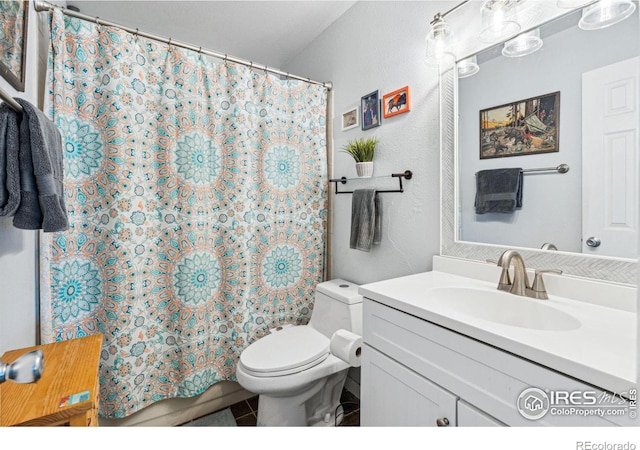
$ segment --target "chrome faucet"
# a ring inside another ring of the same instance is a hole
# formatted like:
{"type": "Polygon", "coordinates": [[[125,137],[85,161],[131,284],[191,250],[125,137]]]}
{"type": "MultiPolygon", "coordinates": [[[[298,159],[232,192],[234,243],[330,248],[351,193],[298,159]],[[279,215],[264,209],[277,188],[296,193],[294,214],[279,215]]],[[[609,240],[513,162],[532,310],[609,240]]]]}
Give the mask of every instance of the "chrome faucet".
{"type": "Polygon", "coordinates": [[[513,294],[523,296],[527,295],[527,291],[531,289],[527,275],[525,265],[521,255],[516,250],[506,250],[500,257],[496,264],[502,268],[502,272],[498,286],[499,290],[507,291],[513,294]],[[509,270],[512,260],[514,266],[513,279],[512,283],[509,277],[509,270]]]}
{"type": "Polygon", "coordinates": [[[551,273],[560,275],[563,273],[561,270],[551,269],[536,269],[535,274],[534,281],[531,289],[527,295],[533,298],[545,300],[548,299],[548,294],[547,294],[545,285],[542,277],[544,273],[551,273]]]}

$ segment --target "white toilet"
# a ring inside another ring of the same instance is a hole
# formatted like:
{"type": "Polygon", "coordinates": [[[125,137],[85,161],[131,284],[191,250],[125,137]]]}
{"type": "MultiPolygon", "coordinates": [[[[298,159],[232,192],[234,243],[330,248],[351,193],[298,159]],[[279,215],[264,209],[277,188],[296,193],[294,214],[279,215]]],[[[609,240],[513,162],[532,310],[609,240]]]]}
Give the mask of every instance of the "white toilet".
{"type": "Polygon", "coordinates": [[[238,381],[243,388],[259,395],[257,426],[332,426],[341,420],[341,414],[336,418],[336,411],[340,409],[340,398],[350,364],[330,353],[330,339],[336,330],[343,329],[362,336],[362,297],[357,293],[358,286],[345,280],[336,279],[317,284],[313,312],[308,325],[284,327],[279,331],[274,331],[253,343],[242,352],[236,371],[238,381]]]}

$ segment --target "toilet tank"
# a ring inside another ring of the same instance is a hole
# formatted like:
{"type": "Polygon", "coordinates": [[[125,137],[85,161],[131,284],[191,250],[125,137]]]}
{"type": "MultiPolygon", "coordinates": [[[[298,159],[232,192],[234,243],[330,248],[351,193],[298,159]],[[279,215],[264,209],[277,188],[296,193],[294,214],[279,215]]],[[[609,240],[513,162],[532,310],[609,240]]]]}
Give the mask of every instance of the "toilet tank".
{"type": "Polygon", "coordinates": [[[341,279],[336,279],[323,282],[318,284],[316,288],[313,310],[309,325],[317,330],[329,338],[331,338],[334,332],[339,329],[345,329],[361,336],[362,336],[362,296],[358,294],[358,286],[354,283],[341,279]]]}

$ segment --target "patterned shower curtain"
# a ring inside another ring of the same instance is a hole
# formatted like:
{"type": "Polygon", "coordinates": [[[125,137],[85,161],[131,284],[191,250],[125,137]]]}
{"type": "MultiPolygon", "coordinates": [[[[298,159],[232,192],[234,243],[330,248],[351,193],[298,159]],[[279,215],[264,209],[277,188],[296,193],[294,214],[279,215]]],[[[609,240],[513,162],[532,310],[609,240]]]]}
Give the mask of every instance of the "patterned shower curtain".
{"type": "Polygon", "coordinates": [[[326,126],[326,89],[303,82],[287,81],[238,65],[209,62],[197,53],[171,47],[116,29],[64,16],[59,10],[51,15],[51,46],[49,58],[49,114],[62,132],[65,155],[65,189],[71,228],[63,233],[44,234],[41,249],[41,309],[44,341],[58,341],[102,332],[104,338],[100,366],[101,417],[122,418],[160,399],[198,395],[217,381],[235,379],[235,367],[241,351],[270,328],[284,323],[305,324],[311,313],[314,287],[322,280],[327,207],[326,126]]]}

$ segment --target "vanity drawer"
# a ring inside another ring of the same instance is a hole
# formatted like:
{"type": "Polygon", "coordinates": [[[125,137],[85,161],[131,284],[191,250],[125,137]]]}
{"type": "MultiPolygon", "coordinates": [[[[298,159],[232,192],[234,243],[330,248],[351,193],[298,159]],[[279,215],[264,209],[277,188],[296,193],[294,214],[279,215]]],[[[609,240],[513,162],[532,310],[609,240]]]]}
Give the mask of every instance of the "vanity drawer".
{"type": "Polygon", "coordinates": [[[421,375],[498,420],[510,426],[634,426],[635,424],[628,416],[602,417],[597,416],[581,417],[574,415],[562,416],[549,414],[538,420],[527,420],[517,410],[517,398],[526,388],[535,387],[544,390],[589,391],[600,391],[593,387],[542,366],[458,333],[365,298],[364,307],[363,337],[366,344],[421,375]]]}

